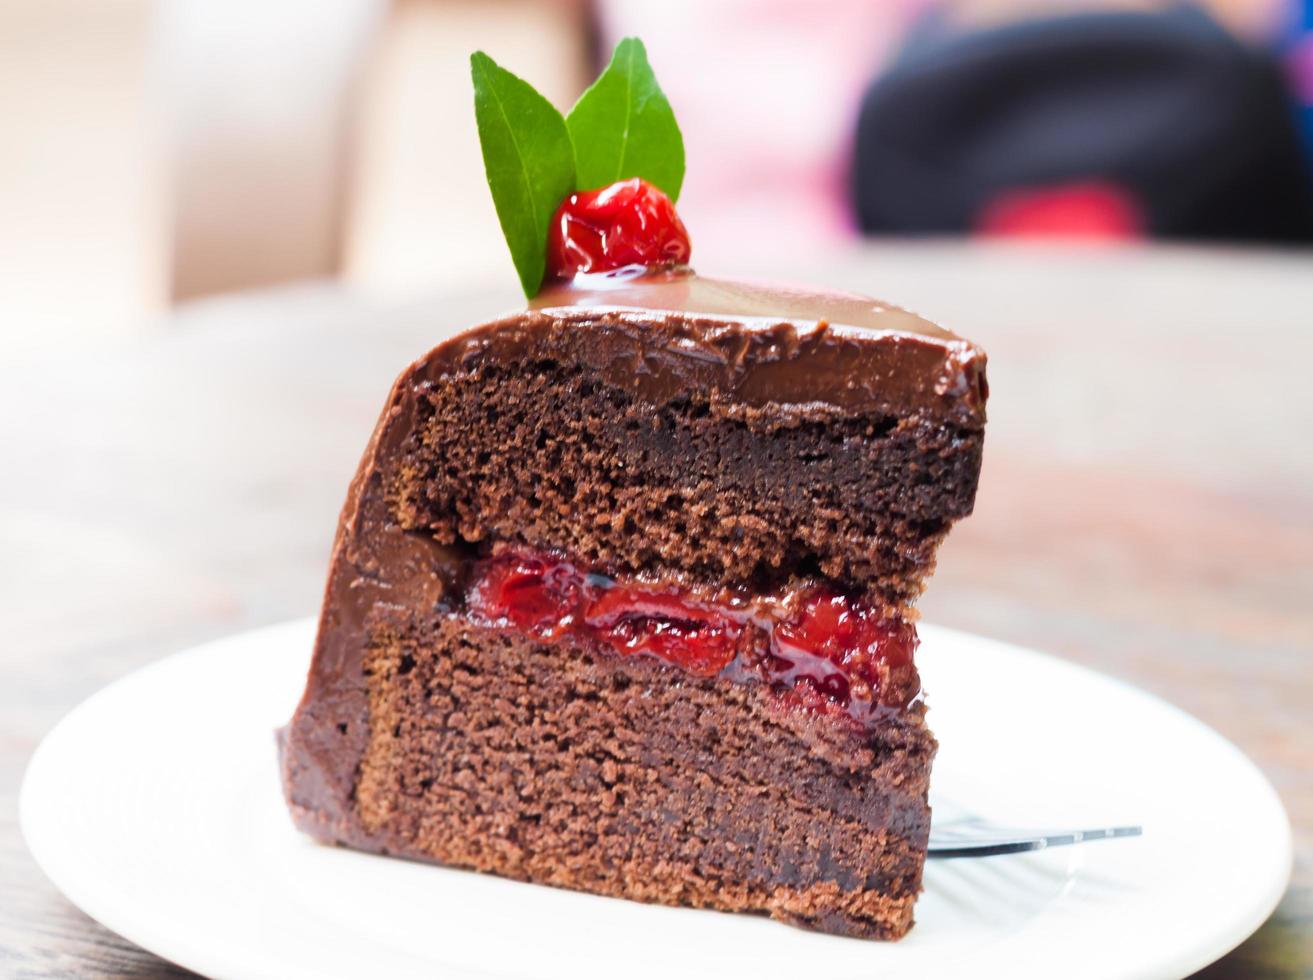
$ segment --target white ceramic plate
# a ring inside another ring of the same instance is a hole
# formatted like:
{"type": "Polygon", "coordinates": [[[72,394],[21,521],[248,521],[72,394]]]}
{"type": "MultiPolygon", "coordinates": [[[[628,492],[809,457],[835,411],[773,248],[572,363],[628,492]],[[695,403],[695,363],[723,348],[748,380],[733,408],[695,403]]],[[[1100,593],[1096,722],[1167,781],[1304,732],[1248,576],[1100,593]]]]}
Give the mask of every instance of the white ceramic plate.
{"type": "Polygon", "coordinates": [[[941,750],[933,774],[937,816],[964,808],[1009,826],[1051,826],[1142,822],[1144,837],[1015,856],[930,862],[913,932],[899,943],[866,942],[808,933],[761,918],[639,905],[315,845],[292,830],[280,797],[272,730],[286,721],[302,689],[314,624],[298,621],[225,639],[172,656],[111,685],[78,707],[42,742],[27,771],[21,797],[22,831],[42,868],[74,903],[105,925],[153,952],[204,974],[237,978],[419,977],[652,978],[956,977],[1177,978],[1199,969],[1239,943],[1266,919],[1286,887],[1292,862],[1289,824],[1274,790],[1237,749],[1190,716],[1126,685],[1034,652],[926,625],[919,656],[941,750]]]}

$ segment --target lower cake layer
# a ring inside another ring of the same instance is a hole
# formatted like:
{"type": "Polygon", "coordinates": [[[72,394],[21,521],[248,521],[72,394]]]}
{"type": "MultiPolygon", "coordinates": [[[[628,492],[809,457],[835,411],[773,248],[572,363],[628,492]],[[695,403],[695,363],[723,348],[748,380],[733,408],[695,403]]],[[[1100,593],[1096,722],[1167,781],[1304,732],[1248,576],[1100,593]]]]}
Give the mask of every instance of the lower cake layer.
{"type": "MultiPolygon", "coordinates": [[[[574,640],[547,642],[448,613],[421,620],[395,613],[371,620],[364,660],[369,722],[347,822],[300,804],[294,781],[288,790],[299,827],[324,840],[541,883],[648,902],[760,913],[800,926],[860,937],[895,939],[910,929],[930,825],[926,793],[934,745],[919,702],[867,730],[842,713],[819,715],[782,702],[767,686],[700,677],[646,658],[621,659],[574,640]]],[[[315,719],[300,715],[288,736],[322,743],[326,733],[296,730],[315,719]]]]}

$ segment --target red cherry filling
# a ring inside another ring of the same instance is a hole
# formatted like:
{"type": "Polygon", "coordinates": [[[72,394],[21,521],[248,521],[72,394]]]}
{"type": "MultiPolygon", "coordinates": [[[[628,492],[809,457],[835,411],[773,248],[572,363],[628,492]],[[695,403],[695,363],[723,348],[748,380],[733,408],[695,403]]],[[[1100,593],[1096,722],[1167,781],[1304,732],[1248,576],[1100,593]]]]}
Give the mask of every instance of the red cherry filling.
{"type": "Polygon", "coordinates": [[[770,649],[771,672],[781,681],[798,686],[803,682],[833,701],[848,706],[855,712],[871,712],[879,704],[897,704],[889,698],[896,692],[920,690],[912,659],[918,641],[912,624],[880,618],[875,611],[844,596],[818,590],[806,597],[796,615],[778,625],[772,633],[770,649]]]}
{"type": "Polygon", "coordinates": [[[546,639],[554,639],[563,635],[574,624],[578,609],[585,600],[587,585],[585,577],[571,564],[557,558],[529,553],[508,555],[487,563],[483,574],[474,585],[468,600],[469,607],[490,621],[506,621],[521,630],[546,639]]]}
{"type": "Polygon", "coordinates": [[[605,272],[633,265],[649,266],[686,263],[691,253],[688,234],[671,201],[663,192],[639,178],[631,178],[600,189],[573,193],[558,207],[550,227],[547,254],[547,273],[550,278],[567,279],[578,273],[605,272]]]}
{"type": "Polygon", "coordinates": [[[595,642],[622,656],[651,656],[700,676],[753,677],[768,684],[789,703],[808,710],[844,710],[860,723],[874,723],[883,709],[905,707],[920,689],[912,657],[918,641],[912,624],[881,618],[875,610],[849,597],[816,587],[784,596],[741,597],[732,602],[709,600],[669,585],[617,581],[584,572],[561,556],[529,551],[506,551],[478,564],[468,596],[468,609],[478,620],[519,630],[548,641],[571,636],[595,642]]]}
{"type": "Polygon", "coordinates": [[[700,675],[708,676],[720,673],[734,658],[742,627],[711,607],[673,594],[644,587],[614,587],[605,592],[588,608],[583,621],[601,639],[623,654],[651,654],[700,675]]]}

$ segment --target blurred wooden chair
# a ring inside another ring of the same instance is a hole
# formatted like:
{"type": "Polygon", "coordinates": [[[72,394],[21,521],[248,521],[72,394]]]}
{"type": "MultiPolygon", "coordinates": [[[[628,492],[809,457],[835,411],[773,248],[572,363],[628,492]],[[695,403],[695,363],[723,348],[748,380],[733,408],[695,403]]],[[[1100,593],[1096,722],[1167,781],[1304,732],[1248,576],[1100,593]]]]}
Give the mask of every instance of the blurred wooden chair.
{"type": "Polygon", "coordinates": [[[383,28],[362,87],[353,161],[346,195],[350,203],[344,237],[343,274],[348,281],[388,291],[451,287],[487,280],[503,281],[509,262],[485,181],[475,126],[468,65],[470,52],[480,48],[532,83],[558,106],[570,106],[591,74],[586,4],[577,0],[399,0],[383,28]]]}
{"type": "Polygon", "coordinates": [[[581,4],[562,0],[345,0],[328,6],[311,0],[215,4],[206,0],[165,5],[162,45],[169,68],[170,131],[174,139],[172,297],[179,299],[293,279],[341,275],[349,281],[388,291],[464,284],[501,266],[503,246],[482,175],[468,76],[468,55],[484,46],[562,101],[579,91],[586,58],[581,4]]]}
{"type": "Polygon", "coordinates": [[[142,327],[175,302],[291,280],[334,277],[389,290],[462,284],[500,267],[502,245],[482,179],[467,71],[469,51],[483,46],[564,103],[577,93],[585,75],[587,43],[583,0],[278,0],[0,0],[0,356],[119,336],[142,327]]]}
{"type": "Polygon", "coordinates": [[[152,4],[144,0],[5,0],[0,3],[0,358],[57,341],[112,336],[162,306],[168,293],[165,200],[156,131],[147,101],[152,4]]]}

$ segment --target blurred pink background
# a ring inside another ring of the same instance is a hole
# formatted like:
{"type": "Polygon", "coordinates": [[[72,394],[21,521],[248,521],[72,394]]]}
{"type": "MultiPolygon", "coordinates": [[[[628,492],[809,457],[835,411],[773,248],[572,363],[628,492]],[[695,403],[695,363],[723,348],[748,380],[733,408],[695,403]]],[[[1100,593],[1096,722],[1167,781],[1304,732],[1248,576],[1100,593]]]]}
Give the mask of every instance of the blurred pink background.
{"type": "MultiPolygon", "coordinates": [[[[671,0],[658,4],[627,0],[279,0],[0,0],[0,357],[74,344],[105,343],[150,329],[157,315],[196,297],[290,281],[338,278],[367,292],[396,296],[507,281],[509,265],[484,182],[472,117],[467,54],[482,47],[567,109],[618,36],[640,34],[684,128],[689,164],[681,210],[693,236],[695,266],[723,274],[747,274],[765,262],[825,250],[855,235],[844,185],[860,93],[931,0],[671,0]]],[[[937,5],[965,24],[1092,6],[1153,7],[1147,0],[958,0],[937,5]]],[[[1239,34],[1270,37],[1288,4],[1275,0],[1219,0],[1209,6],[1239,34]]]]}

